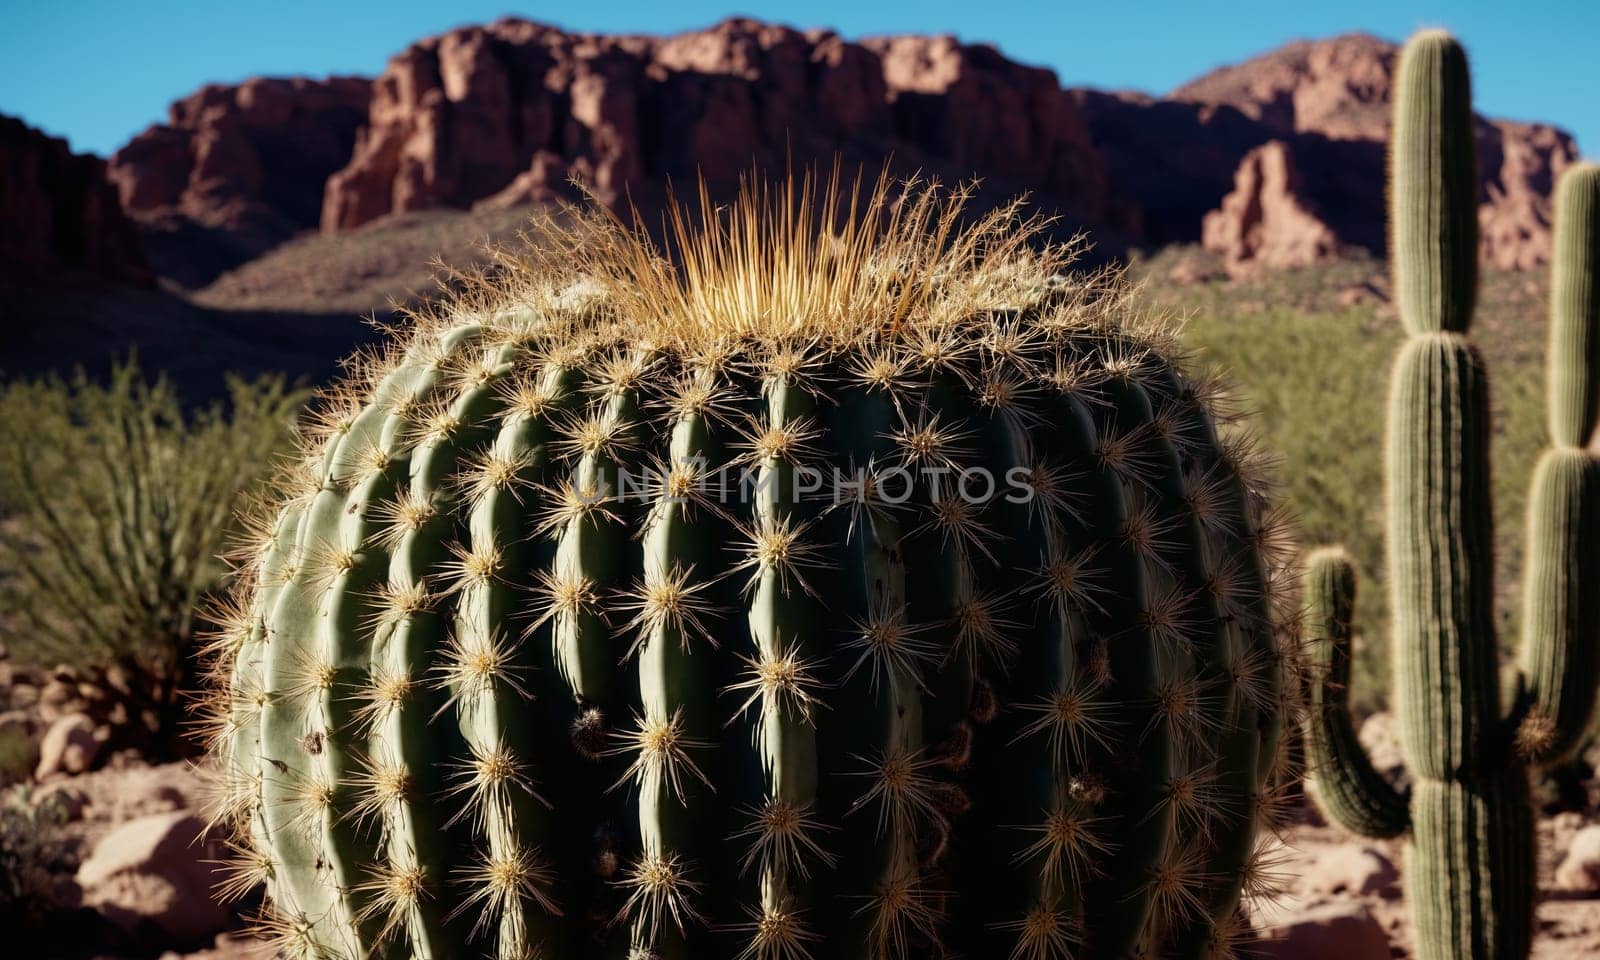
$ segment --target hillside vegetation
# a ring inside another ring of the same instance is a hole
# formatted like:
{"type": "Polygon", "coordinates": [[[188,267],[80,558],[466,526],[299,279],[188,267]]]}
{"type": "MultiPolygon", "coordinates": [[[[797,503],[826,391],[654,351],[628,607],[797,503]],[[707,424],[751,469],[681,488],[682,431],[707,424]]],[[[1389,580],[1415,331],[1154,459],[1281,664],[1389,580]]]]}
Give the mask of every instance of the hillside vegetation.
{"type": "MultiPolygon", "coordinates": [[[[1399,323],[1387,298],[1388,282],[1382,263],[1363,259],[1269,274],[1256,280],[1175,285],[1166,277],[1178,265],[1205,273],[1203,258],[1192,250],[1170,250],[1136,268],[1154,300],[1187,317],[1184,338],[1203,360],[1227,370],[1243,402],[1254,411],[1253,428],[1278,459],[1281,494],[1294,512],[1303,544],[1343,543],[1356,559],[1362,584],[1357,610],[1358,666],[1356,702],[1363,712],[1378,708],[1387,696],[1387,597],[1384,576],[1383,505],[1383,435],[1389,361],[1400,339],[1399,323]]],[[[1484,275],[1475,337],[1490,368],[1495,422],[1494,471],[1498,583],[1506,585],[1497,599],[1503,653],[1515,649],[1524,507],[1529,474],[1544,439],[1543,366],[1546,321],[1545,276],[1534,273],[1489,272],[1484,275]]]]}

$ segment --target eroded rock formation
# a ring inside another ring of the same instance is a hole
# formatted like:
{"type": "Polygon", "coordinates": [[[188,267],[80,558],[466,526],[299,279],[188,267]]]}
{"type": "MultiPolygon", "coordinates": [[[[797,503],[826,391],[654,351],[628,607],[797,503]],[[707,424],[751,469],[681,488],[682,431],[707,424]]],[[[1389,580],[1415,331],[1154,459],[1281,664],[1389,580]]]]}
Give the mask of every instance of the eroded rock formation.
{"type": "MultiPolygon", "coordinates": [[[[574,178],[614,205],[632,201],[651,214],[671,184],[686,186],[702,175],[722,194],[746,171],[839,160],[873,169],[892,156],[895,169],[953,180],[983,178],[982,203],[1029,191],[1038,205],[1092,230],[1102,250],[1208,241],[1240,270],[1313,263],[1334,247],[1384,254],[1383,155],[1396,46],[1367,34],[1298,42],[1186,83],[1166,97],[1062,88],[1051,71],[1012,62],[995,49],[942,36],[902,36],[849,41],[827,30],[802,31],[742,18],[670,37],[580,34],[512,18],[425,39],[397,54],[377,80],[254,80],[232,87],[209,87],[174,105],[169,123],[144,132],[113,158],[110,172],[164,275],[207,258],[236,263],[302,228],[347,231],[393,213],[437,207],[512,206],[573,196],[574,178]]],[[[1484,119],[1479,124],[1484,259],[1494,267],[1532,268],[1544,261],[1550,237],[1550,186],[1577,154],[1570,136],[1548,125],[1484,119]]]]}
{"type": "Polygon", "coordinates": [[[344,77],[321,81],[302,78],[254,78],[237,85],[209,85],[170,106],[168,122],[143,131],[110,158],[108,172],[125,209],[138,221],[149,258],[162,274],[191,285],[202,285],[221,271],[254,257],[300,231],[317,226],[326,182],[350,157],[358,128],[366,121],[371,81],[344,77]]]}
{"type": "Polygon", "coordinates": [[[1202,242],[1205,248],[1222,254],[1229,276],[1251,275],[1264,269],[1311,264],[1337,257],[1340,244],[1332,229],[1307,203],[1303,180],[1287,143],[1275,139],[1249,152],[1239,166],[1233,188],[1219,208],[1203,217],[1202,242]]]}
{"type": "MultiPolygon", "coordinates": [[[[1232,110],[1257,123],[1264,134],[1287,143],[1289,164],[1305,171],[1294,205],[1304,209],[1319,208],[1329,212],[1325,224],[1342,242],[1382,254],[1383,181],[1381,159],[1389,128],[1389,95],[1399,47],[1370,35],[1354,34],[1322,41],[1298,41],[1238,65],[1218,69],[1172,92],[1171,100],[1196,105],[1202,116],[1232,110]]],[[[1550,193],[1560,172],[1577,158],[1576,146],[1568,134],[1549,125],[1480,118],[1477,125],[1482,260],[1489,266],[1505,269],[1532,269],[1547,260],[1552,216],[1550,193]]],[[[1219,208],[1219,214],[1248,203],[1249,197],[1237,193],[1237,184],[1251,179],[1242,165],[1236,172],[1236,190],[1219,208]]],[[[1281,249],[1277,265],[1292,266],[1315,262],[1312,247],[1302,246],[1297,257],[1281,249]]],[[[1253,164],[1254,147],[1239,162],[1253,164]]],[[[1279,211],[1282,219],[1293,218],[1287,207],[1279,211]]]]}
{"type": "Polygon", "coordinates": [[[105,178],[105,162],[98,157],[72,153],[66,141],[53,138],[13,118],[0,116],[0,269],[26,276],[80,270],[113,280],[146,283],[151,278],[140,251],[137,234],[118,204],[116,194],[105,178]]]}
{"type": "Polygon", "coordinates": [[[546,200],[568,193],[567,178],[579,177],[610,203],[627,193],[648,206],[672,181],[684,185],[699,175],[723,190],[754,165],[769,170],[839,158],[874,166],[891,155],[899,168],[955,179],[981,175],[993,195],[1026,189],[1076,221],[1127,233],[1136,229],[1136,216],[1111,193],[1104,159],[1093,149],[1075,103],[1049,71],[1016,64],[989,47],[963,45],[948,37],[906,36],[852,43],[829,31],[805,31],[735,18],[703,31],[668,37],[582,35],[514,19],[462,29],[422,41],[395,57],[374,85],[370,116],[349,163],[328,181],[321,224],[325,232],[349,229],[391,212],[431,207],[546,200]]]}

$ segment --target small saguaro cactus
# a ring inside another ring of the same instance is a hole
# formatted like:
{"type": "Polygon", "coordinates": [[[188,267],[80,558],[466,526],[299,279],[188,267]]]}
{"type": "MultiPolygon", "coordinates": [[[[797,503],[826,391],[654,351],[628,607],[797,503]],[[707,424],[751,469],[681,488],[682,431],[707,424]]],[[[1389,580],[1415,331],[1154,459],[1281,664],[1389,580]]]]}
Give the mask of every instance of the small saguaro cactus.
{"type": "Polygon", "coordinates": [[[1184,372],[1158,320],[1140,315],[1115,275],[1069,276],[1073,249],[1041,241],[1042,222],[1011,207],[964,221],[965,192],[883,182],[870,192],[807,180],[763,189],[752,184],[731,208],[671,209],[664,246],[602,213],[574,211],[358,368],[308,447],[292,497],[267,509],[232,626],[219,638],[217,735],[241,857],[238,887],[264,880],[281,947],[304,958],[893,958],[935,956],[1224,957],[1244,931],[1240,899],[1264,885],[1264,831],[1279,810],[1288,696],[1272,604],[1279,533],[1248,443],[1218,415],[1216,382],[1184,372]]]}
{"type": "Polygon", "coordinates": [[[1523,635],[1512,694],[1504,696],[1494,625],[1488,383],[1483,362],[1467,336],[1477,283],[1476,181],[1466,54],[1449,35],[1431,30],[1413,38],[1402,53],[1396,84],[1392,158],[1392,252],[1401,318],[1409,335],[1396,358],[1389,395],[1386,498],[1397,708],[1412,788],[1406,797],[1374,770],[1354,734],[1347,704],[1355,573],[1340,550],[1313,552],[1304,577],[1311,705],[1306,714],[1308,766],[1322,809],[1347,828],[1375,838],[1408,834],[1407,883],[1421,960],[1513,960],[1527,955],[1531,942],[1535,853],[1527,766],[1559,761],[1581,744],[1596,706],[1596,649],[1600,639],[1600,462],[1590,450],[1600,412],[1600,243],[1600,167],[1579,164],[1559,183],[1548,370],[1549,446],[1536,465],[1528,509],[1523,635]]]}

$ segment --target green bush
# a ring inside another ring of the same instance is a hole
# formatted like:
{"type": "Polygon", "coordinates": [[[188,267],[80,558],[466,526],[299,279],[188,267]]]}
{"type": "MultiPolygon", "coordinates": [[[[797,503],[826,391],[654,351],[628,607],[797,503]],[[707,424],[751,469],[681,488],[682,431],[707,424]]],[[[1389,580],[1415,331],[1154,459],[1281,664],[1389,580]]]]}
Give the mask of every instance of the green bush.
{"type": "Polygon", "coordinates": [[[66,662],[91,680],[113,690],[152,741],[145,746],[175,745],[183,711],[180,692],[192,688],[194,647],[203,605],[229,574],[219,555],[236,531],[241,498],[261,484],[264,473],[287,447],[304,396],[274,380],[229,382],[229,399],[187,415],[174,388],[162,378],[149,383],[131,361],[115,370],[106,386],[83,377],[13,383],[0,396],[0,545],[0,637],[22,662],[45,666],[66,662]]]}
{"type": "MultiPolygon", "coordinates": [[[[1201,304],[1185,330],[1184,341],[1226,372],[1242,399],[1256,414],[1251,425],[1261,436],[1262,446],[1280,459],[1281,497],[1294,513],[1301,543],[1344,543],[1363,582],[1355,618],[1359,653],[1352,692],[1359,715],[1383,707],[1388,689],[1388,619],[1382,499],[1372,491],[1382,490],[1384,410],[1390,361],[1399,339],[1396,323],[1366,308],[1311,312],[1282,309],[1245,313],[1226,301],[1201,304]]],[[[1492,385],[1497,583],[1513,586],[1521,572],[1522,522],[1530,471],[1543,439],[1541,320],[1523,315],[1517,325],[1489,323],[1479,343],[1496,377],[1492,385]]],[[[1502,632],[1515,637],[1516,597],[1509,586],[1496,600],[1502,632]]]]}
{"type": "Polygon", "coordinates": [[[11,930],[39,929],[42,923],[51,913],[71,906],[65,891],[64,879],[72,876],[77,866],[74,846],[61,828],[63,820],[59,807],[48,803],[30,807],[21,793],[13,792],[10,796],[0,799],[0,928],[11,930]]]}
{"type": "Polygon", "coordinates": [[[35,748],[30,738],[19,729],[0,729],[0,788],[27,779],[34,769],[35,755],[35,748]]]}

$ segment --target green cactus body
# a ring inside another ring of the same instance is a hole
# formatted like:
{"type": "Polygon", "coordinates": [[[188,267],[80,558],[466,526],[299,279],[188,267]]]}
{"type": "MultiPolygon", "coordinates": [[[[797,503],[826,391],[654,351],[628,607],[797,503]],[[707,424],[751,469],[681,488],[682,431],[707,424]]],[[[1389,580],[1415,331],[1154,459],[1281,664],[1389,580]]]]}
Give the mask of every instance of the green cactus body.
{"type": "Polygon", "coordinates": [[[1390,225],[1396,301],[1407,332],[1464,332],[1469,328],[1476,299],[1478,244],[1476,160],[1469,72],[1465,51],[1443,31],[1423,31],[1406,44],[1393,84],[1394,129],[1390,150],[1390,225]]]}
{"type": "Polygon", "coordinates": [[[227,747],[249,876],[264,876],[286,952],[311,958],[454,957],[901,958],[938,951],[1031,958],[1224,955],[1234,937],[1278,765],[1285,687],[1270,615],[1270,522],[1247,449],[1219,442],[1206,386],[1173,364],[1158,326],[1131,318],[1115,281],[1069,278],[1065,251],[1029,245],[1036,224],[1000,213],[958,230],[959,201],[883,187],[858,203],[848,225],[807,187],[705,214],[708,233],[680,235],[682,267],[668,269],[645,239],[596,220],[556,227],[491,302],[458,303],[417,327],[401,356],[350,388],[348,410],[307,452],[314,476],[260,543],[249,603],[258,616],[223,670],[236,720],[227,747]]]}
{"type": "Polygon", "coordinates": [[[1595,235],[1600,214],[1600,176],[1583,164],[1563,179],[1558,198],[1555,282],[1549,360],[1551,442],[1535,469],[1527,522],[1528,548],[1519,684],[1513,702],[1503,703],[1494,620],[1488,378],[1482,361],[1467,336],[1476,289],[1476,185],[1466,56],[1450,36],[1430,30],[1407,44],[1396,81],[1392,192],[1395,282],[1407,338],[1393,367],[1388,413],[1386,498],[1397,704],[1412,793],[1405,797],[1374,770],[1355,737],[1348,711],[1354,571],[1338,550],[1313,554],[1306,573],[1306,627],[1311,663],[1308,755],[1322,808],[1346,827],[1376,838],[1409,833],[1407,884],[1416,919],[1417,953],[1424,960],[1509,960],[1527,955],[1531,946],[1535,857],[1526,765],[1556,761],[1570,753],[1587,733],[1595,702],[1595,634],[1600,625],[1600,594],[1586,586],[1600,557],[1596,526],[1597,460],[1589,450],[1597,413],[1595,235]]]}
{"type": "Polygon", "coordinates": [[[1307,714],[1310,727],[1306,741],[1307,765],[1317,785],[1317,802],[1334,820],[1365,836],[1385,839],[1403,834],[1410,825],[1408,798],[1399,794],[1373,766],[1358,738],[1347,705],[1353,658],[1351,630],[1356,588],[1355,570],[1342,549],[1322,548],[1307,558],[1305,576],[1305,621],[1308,640],[1307,663],[1312,679],[1307,714]]]}
{"type": "MultiPolygon", "coordinates": [[[[687,876],[691,869],[705,870],[704,854],[719,816],[709,774],[699,767],[709,759],[690,755],[717,739],[719,727],[713,706],[721,677],[714,672],[718,657],[713,606],[717,544],[728,532],[725,522],[707,505],[691,499],[691,485],[712,465],[724,464],[726,452],[714,433],[711,407],[716,378],[709,370],[698,370],[674,403],[663,487],[644,528],[644,590],[635,619],[641,714],[644,728],[669,732],[684,744],[683,770],[658,769],[641,779],[638,816],[643,863],[659,870],[684,871],[688,882],[705,882],[687,876]]],[[[635,915],[632,943],[640,951],[654,950],[661,956],[694,956],[689,934],[699,929],[671,915],[674,905],[686,917],[698,916],[697,908],[686,897],[635,915]]]]}
{"type": "Polygon", "coordinates": [[[1571,756],[1589,731],[1596,700],[1597,646],[1593,639],[1600,630],[1600,597],[1589,586],[1600,572],[1600,464],[1592,449],[1600,410],[1600,226],[1600,165],[1578,164],[1563,175],[1557,189],[1548,385],[1548,416],[1551,443],[1536,466],[1529,499],[1523,617],[1524,641],[1518,661],[1534,709],[1524,727],[1523,746],[1533,761],[1549,764],[1571,756]]]}

